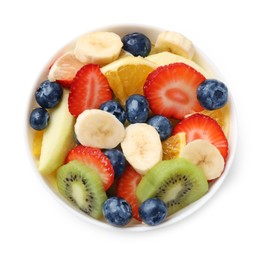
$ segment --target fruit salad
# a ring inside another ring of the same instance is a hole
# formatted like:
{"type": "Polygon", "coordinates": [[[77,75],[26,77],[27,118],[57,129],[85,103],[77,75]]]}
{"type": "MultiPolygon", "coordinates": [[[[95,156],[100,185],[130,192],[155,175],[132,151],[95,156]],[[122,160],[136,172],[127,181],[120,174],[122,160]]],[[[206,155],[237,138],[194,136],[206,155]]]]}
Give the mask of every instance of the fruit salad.
{"type": "Polygon", "coordinates": [[[174,214],[203,197],[209,190],[211,185],[223,174],[228,157],[229,146],[228,142],[230,114],[227,86],[196,61],[196,51],[192,42],[182,34],[168,31],[160,32],[155,41],[142,33],[134,31],[124,35],[108,31],[88,32],[79,37],[69,49],[60,53],[47,70],[46,78],[36,87],[35,96],[36,101],[29,116],[29,123],[32,133],[32,153],[38,170],[51,186],[67,203],[71,204],[90,218],[98,219],[116,227],[135,225],[144,225],[155,226],[169,220],[174,214]]]}

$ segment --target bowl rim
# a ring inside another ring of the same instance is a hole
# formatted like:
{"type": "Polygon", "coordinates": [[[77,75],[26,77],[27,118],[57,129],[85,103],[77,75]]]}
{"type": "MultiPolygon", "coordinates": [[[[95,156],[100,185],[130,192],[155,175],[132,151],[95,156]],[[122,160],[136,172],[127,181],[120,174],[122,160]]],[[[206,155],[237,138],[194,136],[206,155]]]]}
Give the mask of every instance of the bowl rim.
{"type": "MultiPolygon", "coordinates": [[[[111,225],[103,221],[95,219],[87,215],[68,202],[49,186],[44,177],[39,173],[31,152],[31,141],[29,121],[29,116],[33,106],[35,90],[44,74],[45,70],[58,53],[77,39],[81,35],[78,35],[60,49],[53,55],[51,57],[40,71],[28,96],[26,101],[24,134],[25,136],[25,142],[27,157],[29,157],[30,165],[45,189],[62,205],[68,210],[72,212],[80,218],[88,223],[102,228],[119,231],[121,230],[126,231],[149,231],[169,226],[179,222],[194,213],[210,200],[221,186],[229,174],[236,152],[237,146],[238,132],[237,115],[232,94],[228,86],[228,101],[230,105],[230,132],[228,137],[229,147],[229,152],[228,157],[223,174],[216,180],[205,195],[200,199],[167,218],[164,222],[159,225],[154,226],[150,226],[143,224],[132,226],[127,226],[119,228],[111,225]]],[[[163,28],[150,25],[126,23],[127,24],[115,24],[107,26],[98,27],[88,31],[88,32],[95,31],[121,31],[126,30],[131,32],[136,31],[144,32],[150,30],[150,34],[168,30],[163,28]]],[[[231,85],[226,80],[215,64],[196,45],[195,47],[197,52],[212,70],[216,77],[226,83],[227,86],[231,85]]]]}

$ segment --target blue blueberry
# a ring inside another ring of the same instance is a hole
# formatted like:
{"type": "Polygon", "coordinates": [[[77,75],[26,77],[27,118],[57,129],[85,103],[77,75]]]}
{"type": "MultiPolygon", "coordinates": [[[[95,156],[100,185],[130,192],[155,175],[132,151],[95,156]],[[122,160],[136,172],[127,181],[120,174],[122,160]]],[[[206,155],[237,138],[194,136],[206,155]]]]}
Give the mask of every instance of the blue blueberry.
{"type": "Polygon", "coordinates": [[[164,202],[161,200],[157,198],[152,198],[143,202],[140,206],[138,211],[141,218],[143,222],[151,226],[154,226],[159,224],[163,222],[167,215],[167,208],[164,202]]]}
{"type": "Polygon", "coordinates": [[[56,82],[51,82],[47,80],[43,82],[42,82],[36,92],[35,95],[36,100],[39,105],[44,108],[52,108],[56,106],[60,101],[62,97],[63,93],[63,89],[62,89],[61,85],[56,82]]]}
{"type": "Polygon", "coordinates": [[[49,120],[49,114],[47,110],[43,108],[36,108],[34,109],[33,109],[30,115],[30,124],[33,129],[38,130],[42,130],[46,128],[48,124],[49,120]]]}
{"type": "Polygon", "coordinates": [[[112,165],[114,170],[115,178],[118,178],[122,175],[126,168],[126,161],[125,157],[121,151],[116,149],[111,149],[104,151],[104,153],[109,159],[112,165]]]}
{"type": "Polygon", "coordinates": [[[148,37],[147,38],[144,34],[135,32],[135,33],[128,34],[123,37],[122,39],[123,45],[123,49],[135,56],[140,56],[144,57],[148,56],[151,50],[151,43],[148,37]]]}
{"type": "Polygon", "coordinates": [[[199,85],[199,86],[197,90],[197,98],[202,107],[203,107],[208,110],[213,110],[218,109],[222,107],[227,103],[228,97],[228,90],[224,83],[214,79],[208,79],[199,85]]]}
{"type": "Polygon", "coordinates": [[[104,217],[109,224],[120,227],[125,225],[128,224],[132,217],[132,211],[131,207],[127,201],[119,197],[111,197],[105,201],[103,205],[102,210],[104,217]]]}
{"type": "Polygon", "coordinates": [[[147,100],[144,96],[136,94],[129,96],[126,102],[126,106],[127,118],[130,123],[143,123],[147,121],[149,114],[149,104],[147,100]]]}
{"type": "Polygon", "coordinates": [[[165,117],[160,115],[156,115],[152,117],[147,121],[147,125],[148,124],[152,126],[156,129],[160,136],[161,141],[162,141],[166,139],[171,135],[173,127],[172,126],[171,122],[165,117]]]}
{"type": "Polygon", "coordinates": [[[126,113],[122,106],[117,102],[112,100],[111,100],[102,104],[99,108],[104,111],[108,112],[112,114],[123,124],[125,123],[126,119],[126,113]]]}

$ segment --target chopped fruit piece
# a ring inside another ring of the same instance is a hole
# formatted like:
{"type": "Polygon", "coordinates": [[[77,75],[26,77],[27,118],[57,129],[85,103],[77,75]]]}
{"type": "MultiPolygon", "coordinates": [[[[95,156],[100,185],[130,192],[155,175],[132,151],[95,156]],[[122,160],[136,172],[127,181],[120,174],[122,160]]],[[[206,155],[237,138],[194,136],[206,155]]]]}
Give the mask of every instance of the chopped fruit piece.
{"type": "Polygon", "coordinates": [[[183,148],[186,144],[186,135],[184,132],[180,132],[170,137],[166,140],[162,142],[163,156],[163,160],[168,160],[181,157],[180,156],[180,153],[183,148]]]}
{"type": "Polygon", "coordinates": [[[223,171],[224,167],[224,160],[218,149],[216,147],[206,140],[197,139],[189,143],[182,149],[181,153],[181,157],[186,159],[194,164],[202,170],[206,176],[207,180],[212,180],[219,177],[223,171]]]}
{"type": "Polygon", "coordinates": [[[105,102],[112,99],[112,92],[110,88],[107,80],[103,74],[102,74],[98,65],[88,64],[81,68],[77,73],[71,85],[71,90],[69,96],[69,110],[72,115],[76,117],[80,114],[87,109],[99,108],[100,105],[105,102]]]}
{"type": "Polygon", "coordinates": [[[175,63],[164,66],[158,67],[156,70],[149,74],[144,86],[144,93],[149,103],[151,109],[153,113],[163,115],[167,117],[173,117],[178,119],[182,119],[185,115],[189,114],[203,110],[198,101],[196,95],[196,91],[198,87],[205,79],[205,77],[197,71],[191,67],[183,63],[175,63]]]}
{"type": "Polygon", "coordinates": [[[42,143],[43,135],[43,131],[36,131],[33,136],[32,153],[37,159],[40,156],[41,152],[42,143]]]}
{"type": "Polygon", "coordinates": [[[63,164],[66,157],[69,151],[73,148],[74,144],[74,117],[69,113],[68,108],[68,90],[64,90],[62,100],[58,106],[50,111],[51,112],[50,121],[48,127],[44,131],[40,158],[39,165],[39,171],[45,175],[50,174],[63,164]]]}
{"type": "Polygon", "coordinates": [[[177,54],[183,56],[188,59],[192,59],[193,56],[195,52],[195,49],[193,43],[187,38],[183,35],[177,32],[166,31],[159,34],[155,44],[155,50],[156,52],[169,51],[175,54],[177,54]]]}
{"type": "Polygon", "coordinates": [[[75,48],[75,54],[76,58],[85,63],[89,64],[89,63],[101,65],[105,65],[117,59],[120,54],[123,44],[121,41],[120,37],[116,34],[112,32],[90,32],[83,35],[77,40],[75,48]]]}
{"type": "Polygon", "coordinates": [[[106,193],[104,192],[100,177],[93,169],[88,167],[82,163],[78,161],[72,161],[60,167],[57,171],[57,184],[59,192],[69,201],[72,203],[85,213],[96,219],[100,218],[102,214],[102,206],[104,202],[107,198],[106,193]]]}
{"type": "MultiPolygon", "coordinates": [[[[57,54],[56,57],[53,58],[49,66],[48,67],[48,72],[49,72],[55,62],[62,56],[63,56],[64,52],[61,52],[57,54]]],[[[55,81],[53,80],[52,80],[50,81],[55,81]]]]}
{"type": "Polygon", "coordinates": [[[72,83],[72,80],[58,80],[55,82],[59,83],[62,87],[69,89],[72,83]]]}
{"type": "Polygon", "coordinates": [[[208,116],[200,114],[193,114],[183,120],[175,126],[173,133],[174,134],[181,132],[186,132],[186,142],[188,143],[194,140],[199,139],[207,140],[212,144],[217,147],[226,162],[226,160],[228,153],[228,142],[219,124],[213,119],[208,116]]]}
{"type": "Polygon", "coordinates": [[[157,66],[156,64],[145,59],[141,57],[136,57],[128,56],[115,61],[101,68],[102,72],[108,80],[109,83],[115,95],[120,101],[124,106],[126,101],[126,100],[130,95],[137,94],[143,95],[143,86],[147,77],[149,73],[153,71],[157,66]]]}
{"type": "Polygon", "coordinates": [[[59,82],[62,86],[66,87],[70,87],[72,81],[76,74],[79,69],[85,65],[85,64],[81,62],[77,59],[72,51],[70,51],[65,53],[56,60],[51,67],[49,71],[48,78],[51,81],[55,81],[59,82]]]}
{"type": "Polygon", "coordinates": [[[124,58],[122,57],[133,56],[132,54],[122,49],[118,58],[119,59],[124,58]]]}
{"type": "Polygon", "coordinates": [[[130,205],[132,209],[133,215],[134,218],[140,221],[142,221],[141,220],[138,213],[139,204],[136,195],[136,188],[142,178],[142,176],[138,173],[129,165],[128,165],[125,171],[122,175],[118,180],[116,187],[116,192],[117,196],[124,198],[130,205]]]}
{"type": "Polygon", "coordinates": [[[123,49],[128,52],[135,56],[139,56],[143,57],[148,56],[151,50],[151,43],[149,38],[143,34],[141,33],[133,33],[125,35],[122,39],[123,45],[123,49]]]}
{"type": "Polygon", "coordinates": [[[178,62],[184,63],[192,67],[203,75],[207,78],[211,78],[212,76],[209,72],[205,70],[199,65],[193,61],[183,57],[184,56],[177,55],[166,51],[164,52],[163,52],[147,56],[146,59],[151,61],[159,65],[160,66],[162,66],[178,62]]]}
{"type": "Polygon", "coordinates": [[[215,110],[209,111],[211,110],[204,110],[199,113],[201,113],[210,117],[217,121],[217,122],[221,127],[226,137],[228,137],[230,125],[230,106],[227,104],[222,108],[215,110]]]}
{"type": "Polygon", "coordinates": [[[103,149],[110,149],[115,147],[120,144],[120,143],[124,138],[125,134],[125,130],[124,126],[115,116],[108,112],[98,109],[90,109],[82,112],[78,117],[75,124],[75,131],[76,137],[80,144],[87,146],[95,147],[103,149]]]}
{"type": "Polygon", "coordinates": [[[110,162],[109,160],[100,149],[96,148],[81,146],[83,145],[78,145],[70,151],[65,161],[67,163],[73,160],[77,160],[96,171],[100,176],[102,180],[105,191],[106,190],[110,187],[113,182],[114,178],[114,172],[113,167],[110,162]]]}
{"type": "Polygon", "coordinates": [[[146,174],[147,171],[160,161],[162,160],[162,147],[160,137],[158,133],[154,127],[145,123],[137,123],[129,125],[126,129],[126,133],[125,137],[121,143],[121,147],[123,152],[126,159],[130,164],[138,173],[142,174],[146,174]]]}
{"type": "Polygon", "coordinates": [[[208,191],[208,183],[203,171],[190,162],[182,158],[169,160],[160,162],[151,169],[149,171],[142,179],[136,189],[136,194],[138,199],[141,203],[150,198],[156,197],[164,201],[167,207],[168,215],[170,215],[199,199],[208,191]]]}

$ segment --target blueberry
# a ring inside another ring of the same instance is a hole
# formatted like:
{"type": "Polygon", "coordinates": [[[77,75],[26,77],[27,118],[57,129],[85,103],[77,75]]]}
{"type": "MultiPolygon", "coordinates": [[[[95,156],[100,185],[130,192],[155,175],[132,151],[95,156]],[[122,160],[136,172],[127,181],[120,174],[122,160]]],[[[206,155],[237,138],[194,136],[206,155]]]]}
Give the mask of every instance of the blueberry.
{"type": "Polygon", "coordinates": [[[120,227],[120,226],[124,226],[129,223],[132,217],[132,211],[131,207],[127,201],[119,197],[111,197],[104,202],[102,209],[104,217],[107,221],[109,224],[120,227]]]}
{"type": "Polygon", "coordinates": [[[33,129],[38,130],[42,130],[47,127],[49,119],[49,114],[47,110],[43,108],[37,108],[33,109],[30,115],[30,124],[33,129]]]}
{"type": "Polygon", "coordinates": [[[157,198],[152,198],[143,202],[140,206],[138,211],[141,218],[143,222],[151,226],[154,226],[159,224],[163,222],[167,215],[167,208],[164,202],[161,200],[157,198]]]}
{"type": "Polygon", "coordinates": [[[111,149],[104,151],[104,153],[109,159],[113,167],[115,175],[115,178],[119,178],[122,175],[126,168],[126,161],[125,157],[122,152],[116,149],[111,149]]]}
{"type": "Polygon", "coordinates": [[[144,96],[136,94],[129,96],[126,102],[126,106],[127,118],[130,123],[144,123],[148,119],[149,113],[149,104],[147,100],[144,96]]]}
{"type": "Polygon", "coordinates": [[[224,83],[214,79],[208,79],[199,85],[199,86],[197,90],[197,98],[202,107],[203,107],[208,110],[213,110],[218,109],[222,107],[227,103],[228,97],[228,90],[224,83]]]}
{"type": "Polygon", "coordinates": [[[43,82],[42,82],[36,92],[35,95],[36,100],[39,105],[44,108],[52,108],[56,106],[60,101],[62,97],[63,93],[63,89],[62,89],[61,85],[56,82],[51,82],[47,80],[43,82]]]}
{"type": "Polygon", "coordinates": [[[125,123],[126,119],[126,113],[123,108],[118,102],[111,100],[101,104],[101,106],[99,108],[104,111],[108,112],[112,114],[123,124],[125,123]]]}
{"type": "Polygon", "coordinates": [[[135,32],[135,33],[128,34],[123,37],[122,39],[123,45],[123,49],[128,52],[135,56],[138,56],[147,57],[151,50],[151,43],[148,37],[147,38],[144,34],[135,32]]]}
{"type": "Polygon", "coordinates": [[[147,121],[147,125],[148,124],[152,126],[156,129],[160,136],[161,141],[165,140],[166,139],[171,136],[172,130],[172,125],[170,121],[165,117],[160,115],[156,115],[152,117],[147,121]]]}

